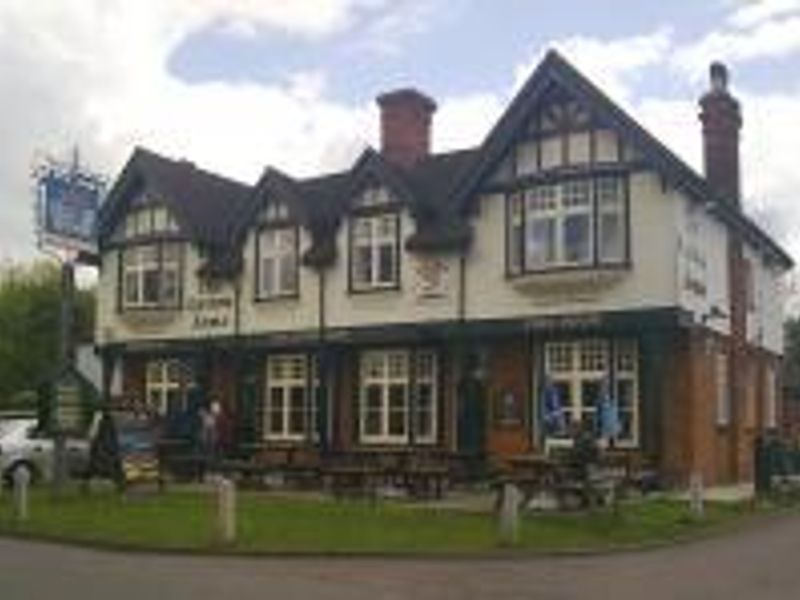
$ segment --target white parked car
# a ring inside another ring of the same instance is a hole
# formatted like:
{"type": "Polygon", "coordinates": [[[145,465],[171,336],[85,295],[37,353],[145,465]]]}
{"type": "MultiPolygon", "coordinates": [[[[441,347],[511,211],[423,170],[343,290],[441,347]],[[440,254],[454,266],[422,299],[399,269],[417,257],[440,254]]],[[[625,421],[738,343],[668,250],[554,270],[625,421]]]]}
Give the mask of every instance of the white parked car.
{"type": "MultiPolygon", "coordinates": [[[[53,467],[54,442],[52,438],[44,435],[37,427],[37,419],[20,418],[16,419],[0,420],[0,475],[4,484],[12,485],[14,473],[19,469],[27,469],[33,482],[51,479],[53,467]]],[[[89,446],[87,440],[77,439],[66,439],[67,467],[70,473],[76,474],[84,471],[88,463],[89,446]]]]}

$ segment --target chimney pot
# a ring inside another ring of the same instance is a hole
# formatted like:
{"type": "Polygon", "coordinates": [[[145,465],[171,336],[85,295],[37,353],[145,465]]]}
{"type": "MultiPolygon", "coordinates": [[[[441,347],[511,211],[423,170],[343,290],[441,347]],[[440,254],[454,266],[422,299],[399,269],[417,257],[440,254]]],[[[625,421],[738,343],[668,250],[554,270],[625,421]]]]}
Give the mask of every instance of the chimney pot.
{"type": "Polygon", "coordinates": [[[711,91],[723,93],[727,92],[729,76],[727,67],[722,62],[715,61],[710,66],[710,75],[711,91]]]}
{"type": "Polygon", "coordinates": [[[410,88],[403,88],[380,95],[377,99],[381,114],[381,153],[392,163],[405,168],[409,168],[430,154],[432,116],[437,107],[433,100],[417,90],[410,88]]]}

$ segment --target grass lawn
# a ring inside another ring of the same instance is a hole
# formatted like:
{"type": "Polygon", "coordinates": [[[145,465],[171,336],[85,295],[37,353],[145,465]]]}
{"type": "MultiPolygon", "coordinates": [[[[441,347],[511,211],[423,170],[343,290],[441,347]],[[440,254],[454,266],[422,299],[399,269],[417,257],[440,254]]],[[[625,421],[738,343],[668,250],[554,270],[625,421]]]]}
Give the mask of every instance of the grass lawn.
{"type": "MultiPolygon", "coordinates": [[[[228,552],[391,553],[486,553],[499,549],[495,517],[452,510],[422,508],[394,502],[322,501],[311,499],[291,499],[246,492],[239,494],[238,541],[228,552]]],[[[122,498],[110,492],[94,492],[86,497],[73,491],[56,502],[45,490],[35,490],[31,499],[30,518],[24,525],[14,522],[10,493],[0,497],[0,533],[145,549],[215,551],[212,498],[202,492],[174,489],[166,493],[122,498]]],[[[617,516],[604,511],[588,514],[527,514],[522,521],[519,550],[543,552],[602,549],[663,542],[691,537],[734,524],[752,513],[739,505],[707,504],[706,517],[701,523],[692,519],[684,502],[651,500],[622,506],[617,516]]]]}

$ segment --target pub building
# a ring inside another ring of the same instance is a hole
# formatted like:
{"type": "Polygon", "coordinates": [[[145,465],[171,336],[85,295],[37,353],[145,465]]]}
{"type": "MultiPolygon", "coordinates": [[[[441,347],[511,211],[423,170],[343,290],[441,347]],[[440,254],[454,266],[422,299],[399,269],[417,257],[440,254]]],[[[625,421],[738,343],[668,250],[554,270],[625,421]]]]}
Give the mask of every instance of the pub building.
{"type": "Polygon", "coordinates": [[[381,149],[367,148],[348,170],[302,179],[269,166],[252,186],[137,147],[114,183],[101,210],[97,343],[106,367],[106,396],[115,373],[122,380],[122,403],[163,416],[182,409],[193,392],[205,403],[218,402],[233,424],[231,446],[259,460],[273,449],[297,447],[308,453],[440,451],[484,457],[494,462],[571,443],[564,433],[545,427],[542,404],[547,393],[557,398],[568,426],[596,427],[601,394],[614,398],[619,424],[613,444],[649,461],[668,485],[685,485],[691,473],[700,472],[709,485],[752,479],[754,438],[778,424],[781,411],[778,379],[782,350],[782,278],[792,266],[791,257],[746,214],[740,195],[739,155],[740,105],[730,92],[726,66],[712,64],[709,89],[700,97],[698,134],[703,139],[705,175],[701,177],[557,53],[549,51],[479,147],[437,154],[430,151],[435,101],[412,88],[379,95],[381,149]]]}

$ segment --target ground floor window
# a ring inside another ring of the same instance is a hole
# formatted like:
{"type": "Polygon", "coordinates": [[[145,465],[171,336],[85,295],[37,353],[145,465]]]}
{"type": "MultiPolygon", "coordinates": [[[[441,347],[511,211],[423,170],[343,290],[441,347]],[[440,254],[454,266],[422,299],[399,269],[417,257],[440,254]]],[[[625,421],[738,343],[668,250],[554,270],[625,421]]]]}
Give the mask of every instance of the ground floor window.
{"type": "Polygon", "coordinates": [[[578,425],[595,432],[598,436],[602,434],[601,412],[603,402],[612,403],[616,409],[617,423],[615,442],[625,445],[636,445],[638,440],[639,387],[638,366],[638,347],[635,340],[584,339],[547,343],[544,348],[546,391],[555,401],[563,417],[563,426],[559,432],[547,432],[552,439],[566,438],[578,425]]]}
{"type": "Polygon", "coordinates": [[[310,432],[316,432],[317,414],[318,409],[316,361],[304,354],[276,355],[268,357],[266,371],[265,410],[265,439],[276,441],[300,441],[307,438],[310,432]]]}
{"type": "Polygon", "coordinates": [[[361,442],[369,443],[406,444],[413,440],[419,443],[434,443],[436,438],[438,396],[437,381],[438,362],[435,352],[428,350],[393,349],[364,352],[360,357],[359,372],[360,422],[361,442]]]}
{"type": "Polygon", "coordinates": [[[775,429],[778,425],[777,404],[777,391],[776,376],[774,368],[768,365],[765,370],[764,395],[764,427],[771,429],[775,429]]]}
{"type": "Polygon", "coordinates": [[[175,359],[160,359],[148,361],[146,368],[145,388],[146,406],[148,411],[162,416],[179,413],[186,409],[188,391],[194,387],[194,379],[191,368],[182,361],[175,359]]]}

